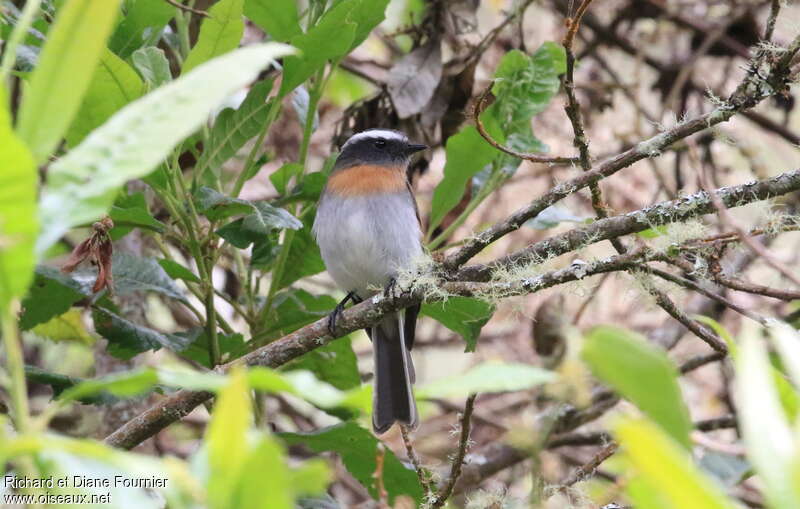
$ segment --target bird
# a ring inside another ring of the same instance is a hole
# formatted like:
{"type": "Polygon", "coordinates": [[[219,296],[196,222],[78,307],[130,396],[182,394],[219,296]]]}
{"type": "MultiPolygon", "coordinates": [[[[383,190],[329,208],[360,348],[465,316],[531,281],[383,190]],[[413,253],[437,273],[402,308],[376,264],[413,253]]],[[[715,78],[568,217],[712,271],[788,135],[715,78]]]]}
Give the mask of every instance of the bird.
{"type": "MultiPolygon", "coordinates": [[[[336,321],[349,301],[358,303],[377,294],[381,290],[393,293],[398,271],[411,267],[416,259],[423,254],[422,229],[416,201],[407,176],[407,169],[413,154],[428,149],[426,145],[411,142],[406,134],[396,130],[378,128],[355,133],[344,143],[329,175],[320,197],[312,230],[328,273],[346,295],[329,316],[328,328],[335,336],[336,321]]],[[[385,433],[396,422],[416,429],[419,419],[412,389],[415,373],[410,352],[413,346],[419,305],[385,315],[380,322],[366,331],[372,341],[374,362],[373,429],[378,434],[385,433]]]]}

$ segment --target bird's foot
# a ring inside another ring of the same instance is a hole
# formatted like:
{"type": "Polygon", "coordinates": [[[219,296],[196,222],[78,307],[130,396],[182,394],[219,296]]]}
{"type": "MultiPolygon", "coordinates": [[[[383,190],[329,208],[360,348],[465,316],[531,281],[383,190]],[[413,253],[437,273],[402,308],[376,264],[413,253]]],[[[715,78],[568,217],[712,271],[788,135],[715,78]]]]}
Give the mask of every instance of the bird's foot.
{"type": "Polygon", "coordinates": [[[348,301],[352,301],[357,304],[361,302],[361,299],[356,296],[354,292],[349,292],[336,306],[333,311],[329,314],[328,319],[327,328],[331,335],[336,336],[336,325],[338,320],[343,312],[348,301]]]}

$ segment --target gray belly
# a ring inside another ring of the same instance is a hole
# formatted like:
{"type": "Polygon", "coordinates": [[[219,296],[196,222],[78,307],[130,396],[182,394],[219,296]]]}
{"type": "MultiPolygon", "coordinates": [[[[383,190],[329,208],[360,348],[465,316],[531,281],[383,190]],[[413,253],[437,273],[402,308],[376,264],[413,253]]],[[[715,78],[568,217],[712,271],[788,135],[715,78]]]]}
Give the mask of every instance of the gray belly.
{"type": "Polygon", "coordinates": [[[421,234],[411,197],[407,192],[369,197],[354,197],[344,198],[326,195],[320,203],[314,225],[314,231],[323,259],[330,274],[343,291],[354,291],[363,298],[375,293],[374,288],[383,288],[399,269],[407,268],[422,251],[420,240],[421,234]]]}

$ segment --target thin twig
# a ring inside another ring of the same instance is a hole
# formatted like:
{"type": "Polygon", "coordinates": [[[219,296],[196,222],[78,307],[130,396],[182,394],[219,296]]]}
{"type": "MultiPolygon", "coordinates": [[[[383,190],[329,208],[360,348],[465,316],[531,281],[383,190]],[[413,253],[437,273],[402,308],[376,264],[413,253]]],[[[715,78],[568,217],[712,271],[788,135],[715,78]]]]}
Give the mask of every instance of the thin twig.
{"type": "Polygon", "coordinates": [[[781,7],[781,0],[771,0],[770,12],[768,18],[766,25],[765,32],[763,38],[764,41],[769,42],[771,41],[774,31],[778,15],[780,11],[781,7]]]}
{"type": "Polygon", "coordinates": [[[554,164],[570,164],[578,162],[578,157],[551,157],[530,153],[523,153],[501,144],[492,138],[481,121],[480,116],[485,109],[486,100],[495,82],[491,82],[478,97],[473,110],[473,117],[478,131],[485,140],[496,149],[517,158],[537,163],[554,164]]]}
{"type": "Polygon", "coordinates": [[[422,467],[418,457],[414,449],[407,426],[402,424],[400,426],[401,434],[406,450],[408,458],[415,470],[426,497],[433,493],[430,477],[428,471],[422,467]]]}
{"type": "Polygon", "coordinates": [[[210,17],[210,15],[205,11],[198,9],[182,4],[176,0],[163,0],[168,4],[181,10],[192,13],[198,15],[202,17],[210,17]]]}
{"type": "Polygon", "coordinates": [[[386,451],[383,443],[379,441],[376,447],[376,455],[375,459],[376,467],[373,474],[376,484],[376,490],[378,494],[378,505],[380,509],[390,509],[388,502],[388,493],[385,487],[383,476],[385,455],[386,451]]]}
{"type": "Polygon", "coordinates": [[[619,445],[615,442],[611,442],[605,446],[593,457],[586,463],[577,468],[570,476],[561,483],[559,490],[564,491],[571,486],[589,477],[603,462],[614,454],[618,449],[619,445]]]}
{"type": "Polygon", "coordinates": [[[461,474],[463,462],[467,451],[470,445],[471,416],[474,408],[474,404],[477,394],[471,394],[467,399],[460,423],[461,431],[458,450],[456,456],[452,462],[450,475],[447,482],[439,492],[431,505],[434,509],[442,507],[452,494],[457,481],[461,474]]]}

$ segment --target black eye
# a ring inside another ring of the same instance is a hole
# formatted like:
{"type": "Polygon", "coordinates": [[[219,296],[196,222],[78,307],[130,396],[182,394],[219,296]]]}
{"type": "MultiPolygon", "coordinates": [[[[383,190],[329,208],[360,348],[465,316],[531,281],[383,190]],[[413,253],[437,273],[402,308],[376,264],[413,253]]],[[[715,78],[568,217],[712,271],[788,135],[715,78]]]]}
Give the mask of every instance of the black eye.
{"type": "Polygon", "coordinates": [[[382,149],[386,147],[386,141],[381,139],[377,139],[379,140],[375,140],[374,144],[376,148],[382,149]]]}

